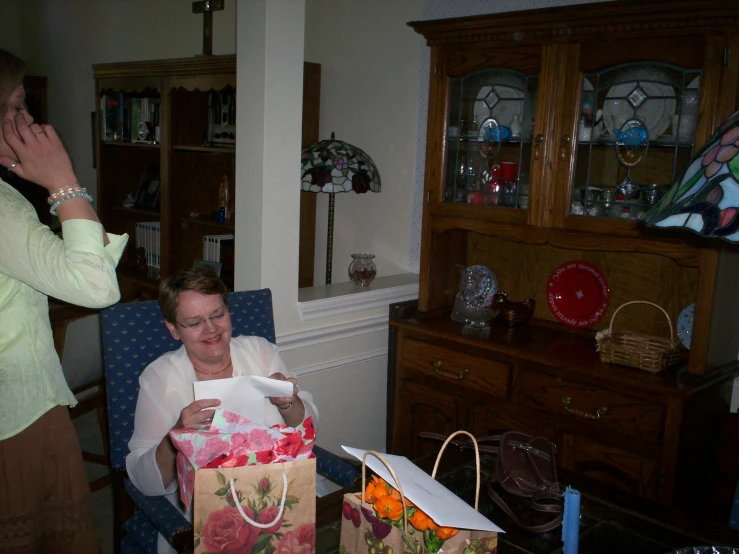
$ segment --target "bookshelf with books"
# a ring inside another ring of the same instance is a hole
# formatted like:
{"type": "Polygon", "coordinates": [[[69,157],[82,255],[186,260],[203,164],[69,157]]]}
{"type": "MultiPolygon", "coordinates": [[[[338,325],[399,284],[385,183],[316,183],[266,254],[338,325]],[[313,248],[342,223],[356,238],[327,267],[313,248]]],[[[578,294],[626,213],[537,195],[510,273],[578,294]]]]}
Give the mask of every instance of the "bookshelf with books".
{"type": "MultiPolygon", "coordinates": [[[[97,64],[93,65],[96,99],[95,153],[99,215],[106,228],[114,233],[128,233],[131,238],[118,270],[123,301],[156,297],[158,287],[157,272],[162,278],[192,266],[195,260],[205,259],[204,236],[234,235],[236,215],[234,211],[235,176],[236,58],[233,54],[177,59],[97,64]],[[160,224],[158,272],[143,266],[135,241],[137,225],[155,222],[160,224]]],[[[305,80],[304,97],[314,99],[304,110],[317,113],[321,78],[305,80]]],[[[229,254],[222,258],[224,275],[233,275],[233,243],[229,254]]],[[[319,64],[305,64],[307,75],[321,74],[319,64]]]]}

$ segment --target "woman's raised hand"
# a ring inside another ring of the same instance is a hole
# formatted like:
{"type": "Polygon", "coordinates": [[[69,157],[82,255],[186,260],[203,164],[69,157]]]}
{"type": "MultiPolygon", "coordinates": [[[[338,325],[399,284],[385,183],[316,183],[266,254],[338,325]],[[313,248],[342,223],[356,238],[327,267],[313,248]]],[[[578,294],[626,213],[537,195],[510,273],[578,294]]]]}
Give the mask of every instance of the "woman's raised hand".
{"type": "Polygon", "coordinates": [[[269,378],[283,381],[287,381],[293,384],[293,395],[288,397],[269,397],[270,402],[280,408],[284,409],[284,407],[289,405],[296,401],[299,390],[296,378],[287,378],[281,373],[273,373],[269,378]]]}
{"type": "Polygon", "coordinates": [[[51,192],[55,192],[61,188],[76,184],[77,180],[69,156],[60,139],[51,125],[33,123],[29,124],[24,115],[20,112],[12,119],[5,119],[2,123],[2,138],[14,152],[16,156],[15,160],[4,156],[0,157],[0,164],[4,165],[21,177],[42,186],[51,192]]]}
{"type": "Polygon", "coordinates": [[[179,419],[172,429],[191,428],[196,428],[212,421],[215,410],[210,408],[214,408],[220,405],[221,401],[217,399],[201,399],[193,402],[187,406],[181,411],[179,419]]]}

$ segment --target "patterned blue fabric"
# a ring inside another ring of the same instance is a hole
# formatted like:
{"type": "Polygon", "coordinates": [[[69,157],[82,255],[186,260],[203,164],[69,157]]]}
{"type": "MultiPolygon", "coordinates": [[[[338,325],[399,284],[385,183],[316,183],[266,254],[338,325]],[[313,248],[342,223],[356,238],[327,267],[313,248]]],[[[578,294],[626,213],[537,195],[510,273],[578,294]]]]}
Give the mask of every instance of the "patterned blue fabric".
{"type": "MultiPolygon", "coordinates": [[[[126,479],[124,485],[126,491],[139,509],[134,518],[141,516],[149,523],[150,527],[146,528],[140,527],[149,533],[158,531],[171,543],[174,535],[192,528],[191,523],[168,501],[162,497],[150,496],[143,495],[133,484],[130,480],[126,479]],[[155,527],[151,522],[155,523],[155,527]]],[[[153,542],[156,550],[156,535],[153,542]]],[[[124,525],[125,530],[126,527],[131,520],[124,525]]]]}
{"type": "MultiPolygon", "coordinates": [[[[103,348],[109,428],[111,464],[114,470],[125,470],[125,457],[129,453],[128,444],[133,432],[134,418],[139,387],[138,378],[142,371],[153,361],[166,352],[179,348],[180,343],[172,338],[167,329],[156,301],[117,304],[102,311],[103,348]]],[[[170,539],[173,533],[192,526],[164,497],[145,497],[127,479],[125,487],[140,511],[124,525],[130,527],[130,533],[121,544],[121,548],[129,548],[128,552],[136,552],[131,536],[139,543],[141,552],[156,552],[157,530],[170,539]],[[145,519],[148,526],[143,524],[141,518],[145,519]]],[[[249,335],[263,337],[274,343],[275,337],[271,291],[267,289],[231,293],[229,297],[234,336],[249,335]]]]}
{"type": "Polygon", "coordinates": [[[141,547],[133,536],[126,535],[121,541],[120,547],[121,554],[146,554],[146,551],[141,547]]]}
{"type": "Polygon", "coordinates": [[[361,470],[354,465],[334,454],[318,446],[314,445],[313,451],[316,456],[317,472],[323,475],[333,481],[345,487],[354,484],[361,476],[361,470]]]}
{"type": "Polygon", "coordinates": [[[126,522],[123,527],[129,537],[135,541],[138,552],[142,552],[146,554],[157,554],[157,529],[146,516],[143,512],[138,512],[126,522]]]}

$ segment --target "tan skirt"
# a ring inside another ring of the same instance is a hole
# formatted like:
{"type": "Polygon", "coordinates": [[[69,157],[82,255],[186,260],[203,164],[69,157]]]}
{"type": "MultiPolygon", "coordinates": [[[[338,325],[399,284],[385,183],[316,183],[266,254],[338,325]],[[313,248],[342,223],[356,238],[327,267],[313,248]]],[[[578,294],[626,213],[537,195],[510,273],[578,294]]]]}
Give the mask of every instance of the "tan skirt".
{"type": "Polygon", "coordinates": [[[13,437],[0,441],[0,554],[33,553],[66,553],[83,554],[100,552],[98,535],[90,505],[90,491],[77,437],[66,407],[56,406],[47,412],[29,427],[13,437]]]}

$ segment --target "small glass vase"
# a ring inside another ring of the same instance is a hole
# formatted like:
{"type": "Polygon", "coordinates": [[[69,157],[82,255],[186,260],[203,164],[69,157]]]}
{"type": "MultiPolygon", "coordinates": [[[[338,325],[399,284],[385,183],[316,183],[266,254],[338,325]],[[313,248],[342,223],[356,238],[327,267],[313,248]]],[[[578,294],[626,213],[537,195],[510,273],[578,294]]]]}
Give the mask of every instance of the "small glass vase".
{"type": "Polygon", "coordinates": [[[348,271],[349,276],[353,283],[360,286],[365,287],[369,286],[375,277],[377,272],[376,266],[374,262],[375,255],[366,253],[356,253],[351,255],[352,261],[349,266],[348,271]]]}

